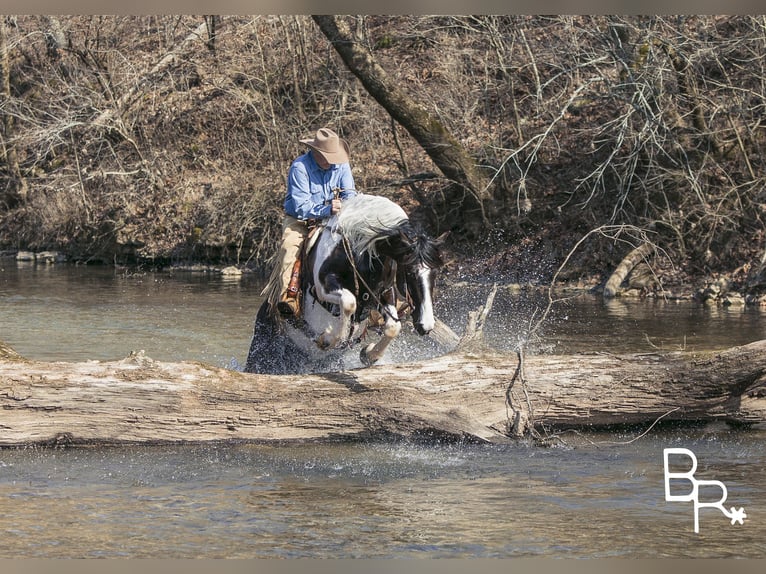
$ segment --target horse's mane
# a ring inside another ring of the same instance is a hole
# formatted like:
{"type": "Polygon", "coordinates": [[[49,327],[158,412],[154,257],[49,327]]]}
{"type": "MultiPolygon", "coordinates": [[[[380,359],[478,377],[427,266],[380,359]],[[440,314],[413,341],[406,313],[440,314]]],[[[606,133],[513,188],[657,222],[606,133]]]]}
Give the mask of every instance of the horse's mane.
{"type": "Polygon", "coordinates": [[[342,208],[337,217],[336,229],[342,233],[350,243],[352,250],[358,253],[367,252],[372,256],[376,256],[376,243],[397,233],[409,220],[403,209],[395,203],[384,197],[360,194],[344,201],[342,208]]]}

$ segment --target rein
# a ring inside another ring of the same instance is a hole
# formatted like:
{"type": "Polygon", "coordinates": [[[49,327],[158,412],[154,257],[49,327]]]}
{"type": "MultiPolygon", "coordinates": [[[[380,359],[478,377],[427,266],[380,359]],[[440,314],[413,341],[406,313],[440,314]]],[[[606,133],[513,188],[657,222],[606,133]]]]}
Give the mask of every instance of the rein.
{"type": "MultiPolygon", "coordinates": [[[[355,263],[355,259],[348,240],[344,234],[342,240],[345,252],[354,274],[355,288],[355,296],[359,296],[359,283],[361,283],[378,306],[382,313],[386,315],[391,319],[397,322],[401,322],[400,317],[394,317],[387,309],[379,297],[370,287],[359,272],[355,263]]],[[[389,289],[392,289],[393,303],[395,306],[396,300],[395,284],[389,289]]],[[[407,293],[406,300],[408,306],[412,307],[407,293]]]]}

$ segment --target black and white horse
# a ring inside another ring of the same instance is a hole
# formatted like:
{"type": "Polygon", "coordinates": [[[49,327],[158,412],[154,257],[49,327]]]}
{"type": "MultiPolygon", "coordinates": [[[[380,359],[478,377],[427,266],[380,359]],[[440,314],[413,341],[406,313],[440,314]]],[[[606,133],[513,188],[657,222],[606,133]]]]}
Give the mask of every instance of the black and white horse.
{"type": "Polygon", "coordinates": [[[281,319],[268,300],[263,302],[256,319],[254,333],[245,368],[245,372],[292,373],[331,368],[339,353],[360,342],[374,329],[380,328],[381,335],[378,341],[364,346],[359,356],[366,366],[379,360],[390,343],[401,331],[402,315],[409,314],[418,334],[427,335],[435,326],[433,291],[435,278],[443,263],[440,249],[441,239],[433,239],[416,229],[400,206],[383,197],[359,194],[344,202],[339,214],[330,218],[309,253],[303,268],[302,303],[303,312],[301,320],[281,319]]]}

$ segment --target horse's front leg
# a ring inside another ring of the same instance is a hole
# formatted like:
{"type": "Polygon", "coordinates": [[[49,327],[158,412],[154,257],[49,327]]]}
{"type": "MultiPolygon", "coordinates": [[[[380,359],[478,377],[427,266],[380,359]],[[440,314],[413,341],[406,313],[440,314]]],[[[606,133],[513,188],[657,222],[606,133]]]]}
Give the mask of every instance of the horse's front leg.
{"type": "Polygon", "coordinates": [[[340,310],[340,316],[338,322],[331,322],[319,336],[316,341],[317,346],[324,350],[330,349],[336,347],[350,331],[351,319],[356,311],[357,305],[356,297],[348,290],[342,287],[333,275],[326,278],[324,283],[320,283],[318,290],[318,296],[322,300],[338,306],[340,310]]]}
{"type": "Polygon", "coordinates": [[[395,304],[388,303],[383,306],[383,312],[385,319],[382,336],[377,343],[371,344],[362,350],[360,354],[360,359],[365,366],[371,366],[379,360],[394,338],[398,336],[401,330],[401,325],[395,304]]]}

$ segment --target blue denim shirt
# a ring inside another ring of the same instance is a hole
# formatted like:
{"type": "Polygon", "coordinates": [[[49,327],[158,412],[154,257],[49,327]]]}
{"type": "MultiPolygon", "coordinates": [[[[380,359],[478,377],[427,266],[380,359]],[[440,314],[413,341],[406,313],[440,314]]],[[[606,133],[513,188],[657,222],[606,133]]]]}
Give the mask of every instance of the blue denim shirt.
{"type": "Polygon", "coordinates": [[[349,163],[333,164],[326,170],[319,168],[310,151],[294,160],[289,170],[287,180],[287,194],[284,204],[286,214],[301,220],[312,219],[323,219],[331,216],[331,203],[334,188],[341,188],[340,199],[346,199],[356,195],[354,182],[349,163]]]}

